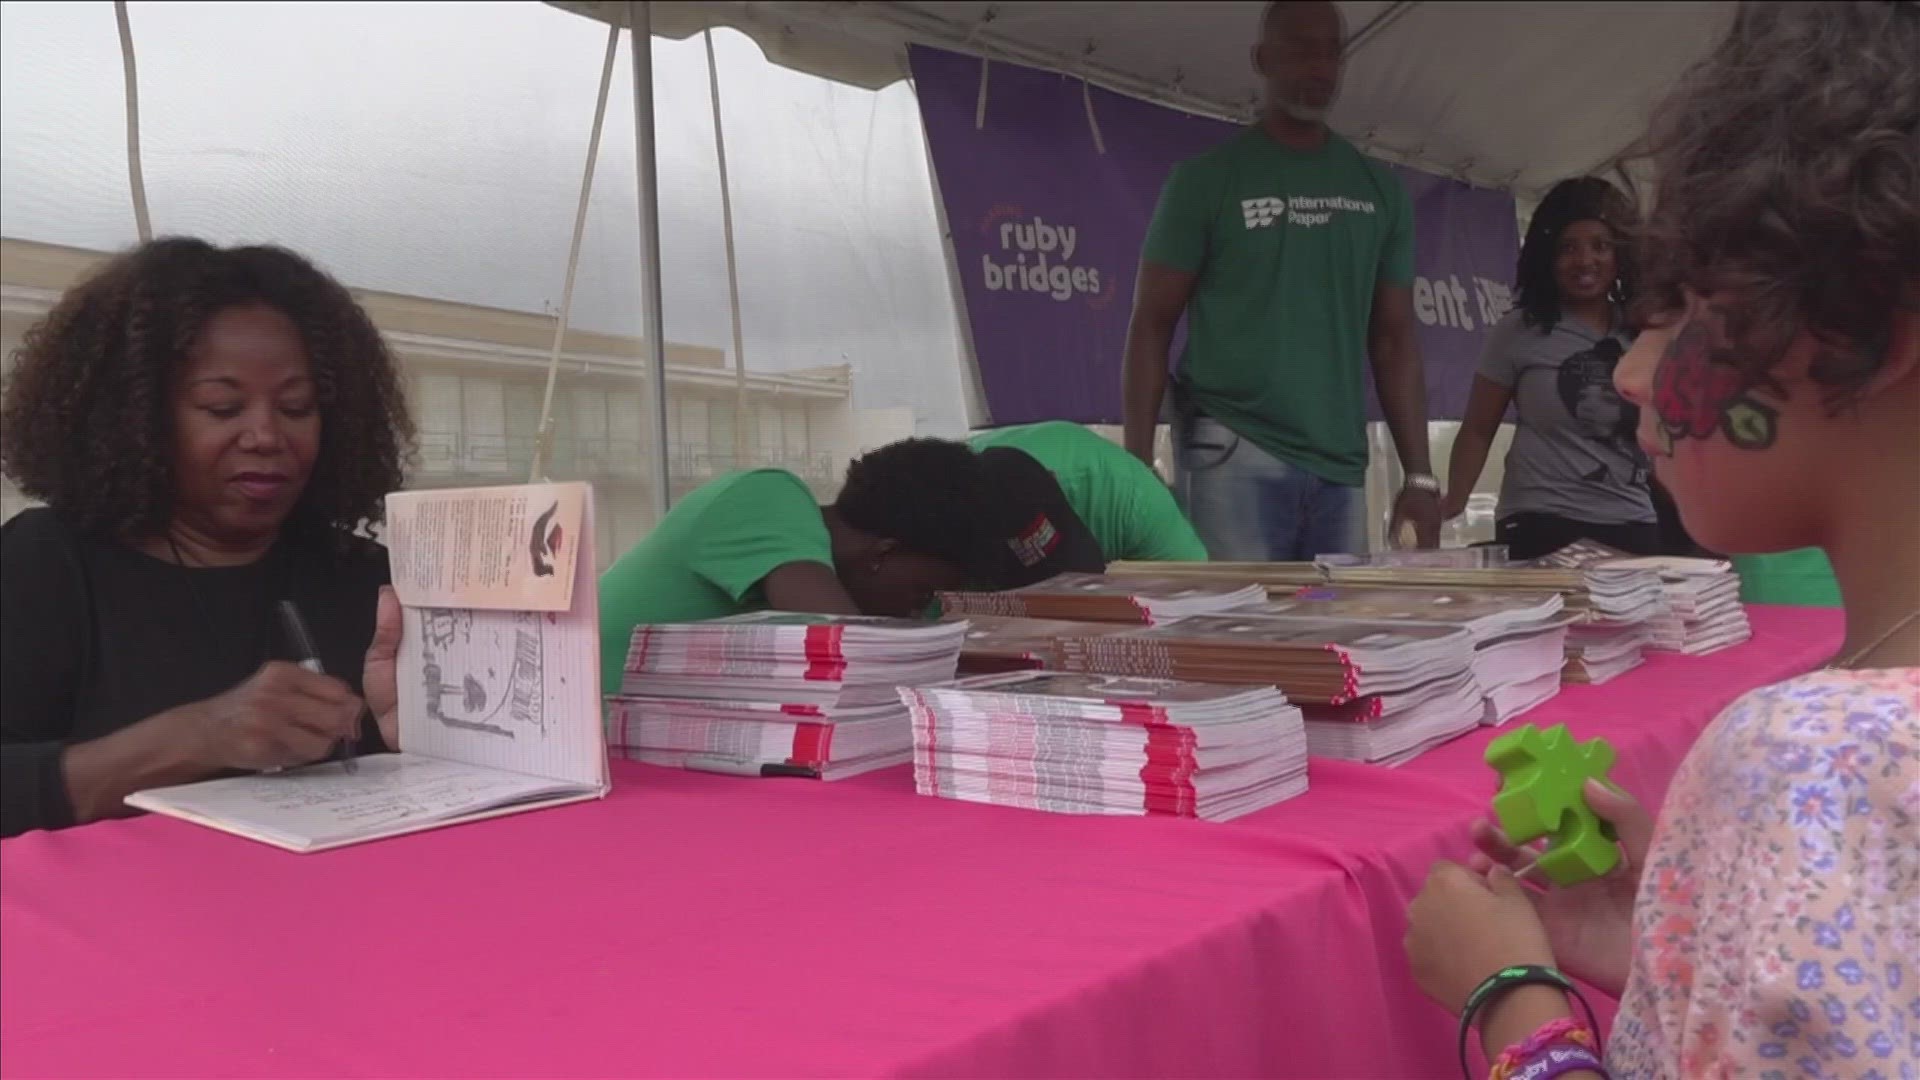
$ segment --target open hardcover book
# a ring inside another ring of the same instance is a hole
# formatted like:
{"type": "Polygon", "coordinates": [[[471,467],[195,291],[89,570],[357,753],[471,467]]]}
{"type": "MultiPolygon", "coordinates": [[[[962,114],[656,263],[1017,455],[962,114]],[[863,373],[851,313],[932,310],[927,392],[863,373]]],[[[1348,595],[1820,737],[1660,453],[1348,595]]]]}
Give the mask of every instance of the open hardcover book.
{"type": "Polygon", "coordinates": [[[601,711],[592,493],[588,485],[575,483],[395,493],[387,498],[387,535],[394,585],[404,608],[403,639],[397,666],[401,753],[361,756],[351,772],[338,763],[147,790],[128,797],[128,804],[299,852],[309,852],[606,795],[609,785],[601,711]]]}

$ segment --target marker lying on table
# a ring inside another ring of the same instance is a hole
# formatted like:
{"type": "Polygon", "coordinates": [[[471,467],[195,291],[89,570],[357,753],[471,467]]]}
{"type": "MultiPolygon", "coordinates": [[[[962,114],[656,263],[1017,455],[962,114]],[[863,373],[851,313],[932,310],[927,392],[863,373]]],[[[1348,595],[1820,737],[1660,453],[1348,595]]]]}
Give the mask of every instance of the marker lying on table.
{"type": "MultiPolygon", "coordinates": [[[[316,674],[325,673],[314,642],[295,605],[290,600],[281,600],[277,607],[290,642],[299,658],[298,663],[303,669],[316,674]]],[[[339,740],[329,753],[328,760],[340,762],[349,774],[358,771],[354,755],[354,740],[350,737],[339,740]]]]}

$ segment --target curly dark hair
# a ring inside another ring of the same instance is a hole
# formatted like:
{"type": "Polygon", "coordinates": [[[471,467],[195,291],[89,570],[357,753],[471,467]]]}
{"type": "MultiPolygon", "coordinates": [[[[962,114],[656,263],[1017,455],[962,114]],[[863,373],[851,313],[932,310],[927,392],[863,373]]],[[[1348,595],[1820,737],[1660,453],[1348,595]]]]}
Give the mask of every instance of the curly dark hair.
{"type": "Polygon", "coordinates": [[[941,558],[971,572],[988,560],[994,545],[982,511],[992,501],[987,498],[985,472],[973,450],[965,443],[931,438],[911,438],[872,451],[850,462],[835,508],[849,525],[876,536],[894,540],[909,551],[941,558]]]}
{"type": "Polygon", "coordinates": [[[1563,180],[1552,187],[1533,212],[1517,262],[1515,306],[1521,311],[1522,326],[1551,332],[1561,318],[1560,295],[1554,271],[1561,235],[1572,223],[1594,219],[1607,225],[1615,240],[1616,280],[1611,298],[1622,304],[1632,302],[1636,277],[1630,247],[1638,225],[1631,200],[1615,186],[1600,177],[1586,176],[1563,180]]]}
{"type": "Polygon", "coordinates": [[[1685,75],[1654,116],[1645,148],[1655,172],[1654,205],[1643,237],[1642,268],[1655,314],[1680,310],[1683,289],[1726,294],[1723,310],[1732,345],[1715,358],[1739,370],[1749,386],[1779,386],[1769,373],[1798,334],[1806,331],[1820,343],[1810,377],[1826,391],[1828,407],[1841,408],[1876,372],[1887,354],[1895,309],[1914,307],[1920,276],[1920,11],[1912,1],[1742,3],[1725,40],[1685,75]]]}
{"type": "Polygon", "coordinates": [[[414,433],[393,357],[368,316],[342,285],[296,253],[265,245],[223,249],[193,238],[161,238],[115,257],[66,292],[50,313],[26,333],[7,378],[0,410],[0,469],[24,492],[47,503],[85,533],[113,536],[150,536],[165,530],[173,511],[170,389],[174,373],[209,317],[234,305],[265,304],[294,323],[307,348],[322,418],[320,445],[313,473],[288,523],[353,532],[381,519],[384,495],[399,488],[414,433]]]}

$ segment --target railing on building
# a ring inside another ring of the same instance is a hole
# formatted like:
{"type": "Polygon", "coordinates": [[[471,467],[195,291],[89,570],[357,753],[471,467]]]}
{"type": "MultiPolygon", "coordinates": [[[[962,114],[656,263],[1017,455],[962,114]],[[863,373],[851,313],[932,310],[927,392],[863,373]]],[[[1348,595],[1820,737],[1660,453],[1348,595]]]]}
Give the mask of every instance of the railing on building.
{"type": "MultiPolygon", "coordinates": [[[[532,461],[533,439],[529,436],[470,433],[460,431],[424,430],[418,434],[418,462],[414,478],[422,482],[508,478],[524,475],[532,461]]],[[[689,489],[738,468],[780,468],[793,472],[814,488],[828,488],[837,483],[843,464],[828,454],[793,451],[785,448],[749,449],[746,462],[738,462],[732,450],[681,442],[670,445],[669,478],[676,489],[689,489]]],[[[649,444],[641,440],[606,437],[569,437],[561,434],[554,439],[550,469],[552,477],[596,482],[645,480],[649,444]]]]}

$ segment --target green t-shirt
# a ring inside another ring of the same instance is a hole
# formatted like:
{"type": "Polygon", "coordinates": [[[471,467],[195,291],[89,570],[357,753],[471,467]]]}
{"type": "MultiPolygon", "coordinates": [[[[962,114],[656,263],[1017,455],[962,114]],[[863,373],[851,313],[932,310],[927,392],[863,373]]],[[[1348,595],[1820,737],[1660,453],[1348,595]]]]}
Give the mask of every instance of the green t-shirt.
{"type": "Polygon", "coordinates": [[[830,540],[817,499],[798,477],[781,469],[763,469],[725,475],[704,485],[679,502],[643,540],[620,557],[598,580],[604,693],[618,693],[633,628],[639,625],[707,620],[765,608],[763,581],[775,569],[794,562],[814,562],[833,567],[830,540]]]}
{"type": "Polygon", "coordinates": [[[1286,148],[1256,127],[1174,168],[1163,190],[1144,244],[1143,259],[1198,276],[1186,314],[1188,338],[1176,378],[1193,405],[1271,455],[1336,483],[1361,486],[1368,462],[1365,422],[1367,335],[1376,283],[1406,285],[1412,281],[1413,220],[1410,203],[1399,180],[1383,165],[1364,157],[1347,141],[1330,133],[1321,147],[1309,153],[1286,148]]]}
{"type": "Polygon", "coordinates": [[[1038,461],[1055,476],[1073,509],[1094,535],[1108,561],[1207,561],[1206,549],[1160,478],[1123,448],[1078,424],[1056,421],[990,431],[973,437],[969,444],[977,452],[994,447],[1016,448],[1038,461]]]}
{"type": "Polygon", "coordinates": [[[1809,548],[1757,556],[1732,556],[1731,560],[1742,581],[1742,601],[1749,604],[1773,604],[1795,606],[1842,607],[1842,599],[1829,559],[1821,548],[1809,548]]]}

